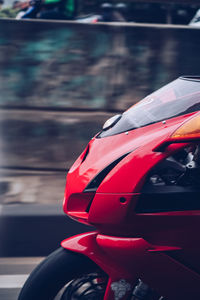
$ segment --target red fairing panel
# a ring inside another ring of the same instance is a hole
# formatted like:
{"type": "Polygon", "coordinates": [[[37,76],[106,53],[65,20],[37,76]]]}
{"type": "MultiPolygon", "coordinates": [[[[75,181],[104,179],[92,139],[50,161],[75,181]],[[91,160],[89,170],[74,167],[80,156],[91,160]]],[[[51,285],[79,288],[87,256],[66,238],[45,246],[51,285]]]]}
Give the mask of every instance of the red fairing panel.
{"type": "Polygon", "coordinates": [[[108,300],[117,299],[117,291],[120,287],[120,285],[124,286],[123,292],[124,294],[120,299],[124,300],[127,299],[138,278],[153,288],[155,286],[158,293],[165,296],[169,300],[178,300],[176,299],[186,300],[190,299],[195,300],[199,299],[200,289],[200,276],[196,273],[190,270],[183,265],[171,258],[168,253],[176,251],[180,251],[180,248],[171,246],[161,246],[151,245],[142,238],[124,238],[101,235],[96,232],[92,232],[90,233],[83,234],[64,240],[61,244],[63,248],[88,256],[92,260],[103,270],[108,274],[109,278],[104,300],[108,300]]]}
{"type": "Polygon", "coordinates": [[[188,117],[183,116],[167,121],[167,124],[159,123],[135,130],[131,131],[128,135],[122,134],[100,139],[97,138],[90,141],[89,145],[77,160],[70,170],[67,177],[67,182],[64,201],[63,205],[65,213],[77,220],[95,225],[102,224],[103,226],[107,224],[123,224],[124,220],[130,222],[127,217],[134,208],[137,202],[138,196],[146,176],[151,169],[156,164],[184,145],[182,144],[171,145],[164,153],[152,151],[154,148],[163,141],[167,140],[174,130],[183,122],[191,116],[191,113],[188,117]],[[84,190],[94,177],[107,166],[126,153],[130,153],[126,157],[121,160],[108,174],[103,180],[98,188],[93,194],[85,193],[84,190]],[[120,200],[124,197],[124,202],[120,200]],[[114,214],[110,213],[114,210],[114,214]]]}
{"type": "Polygon", "coordinates": [[[67,184],[65,194],[63,207],[65,212],[67,213],[67,200],[72,193],[82,193],[91,180],[102,170],[124,154],[131,153],[115,166],[103,181],[97,191],[97,193],[129,193],[138,192],[143,181],[144,177],[153,166],[171,153],[162,153],[154,152],[153,149],[158,145],[169,138],[170,135],[179,127],[181,123],[188,119],[192,114],[184,116],[178,117],[167,121],[167,125],[161,122],[131,131],[128,134],[124,133],[100,139],[96,138],[92,139],[89,143],[88,146],[76,161],[69,171],[67,177],[67,184]],[[86,159],[83,158],[88,150],[88,153],[86,159]]]}

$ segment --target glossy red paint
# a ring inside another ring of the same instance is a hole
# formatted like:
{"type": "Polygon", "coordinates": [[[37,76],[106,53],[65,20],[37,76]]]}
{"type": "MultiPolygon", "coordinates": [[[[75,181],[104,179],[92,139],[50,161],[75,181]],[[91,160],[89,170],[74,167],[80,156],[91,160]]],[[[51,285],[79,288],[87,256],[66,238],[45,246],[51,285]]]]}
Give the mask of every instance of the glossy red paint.
{"type": "MultiPolygon", "coordinates": [[[[90,258],[108,274],[109,280],[104,300],[110,299],[114,299],[114,293],[111,287],[112,283],[124,280],[133,287],[135,285],[137,278],[141,279],[152,287],[155,287],[158,292],[173,300],[182,299],[198,299],[199,286],[200,280],[200,275],[189,269],[182,264],[171,258],[168,253],[182,250],[178,247],[171,246],[163,247],[150,244],[141,238],[122,238],[118,237],[101,235],[96,232],[93,232],[76,236],[63,241],[61,246],[69,250],[84,254],[90,258]]],[[[122,299],[127,299],[129,293],[128,290],[126,294],[122,299]]]]}
{"type": "MultiPolygon", "coordinates": [[[[83,161],[87,148],[83,152],[70,169],[67,176],[67,182],[63,207],[65,212],[67,213],[67,202],[71,194],[83,192],[89,183],[97,174],[111,163],[123,155],[130,152],[130,154],[123,159],[106,177],[96,192],[103,193],[130,193],[139,191],[140,182],[151,168],[157,163],[169,155],[170,155],[171,151],[167,151],[163,153],[154,152],[153,149],[162,142],[169,138],[174,131],[184,122],[192,116],[196,114],[194,113],[168,120],[165,125],[161,122],[134,130],[130,131],[128,135],[124,133],[102,139],[94,138],[88,143],[89,151],[86,159],[83,161]],[[133,182],[133,176],[131,176],[134,171],[134,177],[137,176],[133,182]]],[[[179,147],[177,144],[173,147],[179,147]]]]}
{"type": "MultiPolygon", "coordinates": [[[[88,184],[98,173],[115,160],[126,153],[133,151],[132,156],[137,155],[137,158],[141,160],[145,157],[148,151],[164,140],[170,136],[187,117],[183,116],[168,121],[165,125],[161,122],[145,127],[130,131],[128,135],[124,133],[102,139],[95,138],[90,141],[88,145],[89,147],[89,152],[86,159],[83,161],[87,148],[83,152],[70,169],[67,176],[67,183],[65,192],[64,211],[67,212],[66,201],[72,193],[82,193],[88,184]],[[134,153],[137,148],[137,154],[134,153]],[[146,150],[145,146],[149,146],[146,150]]],[[[123,187],[123,183],[120,177],[120,184],[113,183],[112,187],[106,190],[106,186],[101,187],[100,192],[109,192],[111,193],[119,192],[133,193],[134,184],[129,182],[129,188],[127,191],[127,184],[123,187]]],[[[131,154],[120,162],[113,170],[119,170],[120,166],[124,166],[124,160],[128,162],[135,157],[129,157],[131,154]]],[[[159,157],[158,160],[163,158],[167,155],[165,155],[153,152],[149,154],[156,158],[159,157]]],[[[107,183],[111,176],[111,172],[103,182],[107,183]]],[[[140,169],[143,169],[144,163],[140,165],[140,169]]],[[[127,179],[130,174],[126,174],[127,179]]]]}
{"type": "Polygon", "coordinates": [[[167,140],[178,127],[187,120],[191,118],[194,113],[168,120],[165,124],[161,122],[131,131],[127,134],[121,134],[101,139],[96,138],[92,139],[86,148],[69,171],[67,177],[67,182],[63,206],[64,211],[72,217],[84,222],[95,225],[100,224],[104,225],[120,223],[124,226],[124,219],[128,216],[125,222],[130,224],[129,227],[133,230],[129,219],[134,217],[129,211],[134,210],[138,196],[145,179],[151,168],[168,156],[185,146],[185,144],[173,144],[164,152],[154,152],[155,147],[163,141],[167,140]],[[83,194],[82,198],[87,198],[84,191],[89,183],[99,172],[105,168],[111,163],[126,153],[130,153],[126,157],[121,160],[109,173],[100,184],[96,191],[93,201],[89,202],[80,200],[75,196],[83,194]],[[123,206],[119,200],[122,197],[127,198],[127,201],[123,206]],[[90,210],[86,213],[86,206],[90,205],[90,210]],[[116,213],[110,214],[111,209],[116,213]],[[88,152],[86,159],[85,156],[86,152],[88,152]],[[85,204],[85,209],[82,208],[85,204]],[[83,214],[81,215],[81,209],[83,214]]]}
{"type": "Polygon", "coordinates": [[[125,221],[127,217],[128,211],[132,206],[133,208],[133,204],[136,204],[138,196],[137,194],[112,194],[100,193],[96,193],[96,194],[92,202],[90,210],[88,217],[88,222],[91,224],[112,224],[115,226],[118,224],[123,224],[125,221]],[[106,205],[102,205],[102,203],[106,203],[106,205]],[[113,214],[111,213],[114,212],[113,214]]]}
{"type": "MultiPolygon", "coordinates": [[[[63,206],[65,212],[71,217],[88,224],[94,225],[99,231],[73,237],[62,242],[62,247],[86,255],[108,274],[109,278],[104,300],[116,299],[114,291],[114,284],[123,280],[133,288],[138,278],[139,278],[169,300],[195,300],[200,299],[200,241],[197,230],[200,226],[200,210],[191,211],[176,211],[149,213],[136,213],[135,209],[139,200],[144,183],[149,173],[157,164],[189,145],[189,141],[181,140],[176,143],[171,143],[171,136],[180,126],[198,114],[198,111],[169,119],[168,120],[100,139],[96,137],[91,140],[86,148],[71,168],[67,176],[67,182],[63,206]],[[119,160],[106,174],[106,168],[119,159],[119,160]],[[88,185],[93,181],[93,188],[89,190],[88,185]],[[98,183],[99,173],[101,179],[98,183]]],[[[127,293],[119,300],[126,300],[130,293],[127,287],[127,293]]]]}

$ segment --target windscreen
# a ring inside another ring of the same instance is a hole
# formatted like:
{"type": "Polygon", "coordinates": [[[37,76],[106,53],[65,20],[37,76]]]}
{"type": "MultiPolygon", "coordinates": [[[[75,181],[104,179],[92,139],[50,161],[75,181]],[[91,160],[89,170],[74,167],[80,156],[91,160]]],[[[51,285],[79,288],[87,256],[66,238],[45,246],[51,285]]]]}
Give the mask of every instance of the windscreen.
{"type": "Polygon", "coordinates": [[[148,96],[139,102],[123,113],[121,117],[117,123],[112,127],[102,131],[98,137],[104,137],[121,133],[127,131],[135,129],[155,123],[161,121],[171,118],[189,113],[200,110],[200,78],[190,77],[181,77],[153,93],[148,96]]]}

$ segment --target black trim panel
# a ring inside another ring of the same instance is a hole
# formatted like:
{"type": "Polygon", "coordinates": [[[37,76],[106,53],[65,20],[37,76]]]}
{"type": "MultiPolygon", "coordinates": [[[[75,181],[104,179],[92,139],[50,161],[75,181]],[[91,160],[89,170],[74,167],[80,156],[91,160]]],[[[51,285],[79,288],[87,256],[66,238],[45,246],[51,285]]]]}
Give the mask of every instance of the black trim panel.
{"type": "Polygon", "coordinates": [[[148,189],[139,196],[138,202],[135,209],[136,213],[157,213],[162,212],[179,211],[196,210],[200,210],[200,189],[196,188],[185,187],[175,186],[165,186],[163,187],[151,187],[148,192],[148,189]]]}

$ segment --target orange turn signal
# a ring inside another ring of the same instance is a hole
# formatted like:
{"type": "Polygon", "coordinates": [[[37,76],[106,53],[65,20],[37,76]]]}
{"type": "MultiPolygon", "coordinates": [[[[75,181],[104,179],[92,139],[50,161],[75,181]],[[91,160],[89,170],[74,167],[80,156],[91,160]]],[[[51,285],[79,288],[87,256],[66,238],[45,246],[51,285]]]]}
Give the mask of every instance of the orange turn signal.
{"type": "Polygon", "coordinates": [[[179,140],[180,139],[193,139],[200,138],[200,114],[198,114],[198,115],[194,117],[188,121],[186,122],[181,126],[172,134],[171,139],[179,140]]]}

